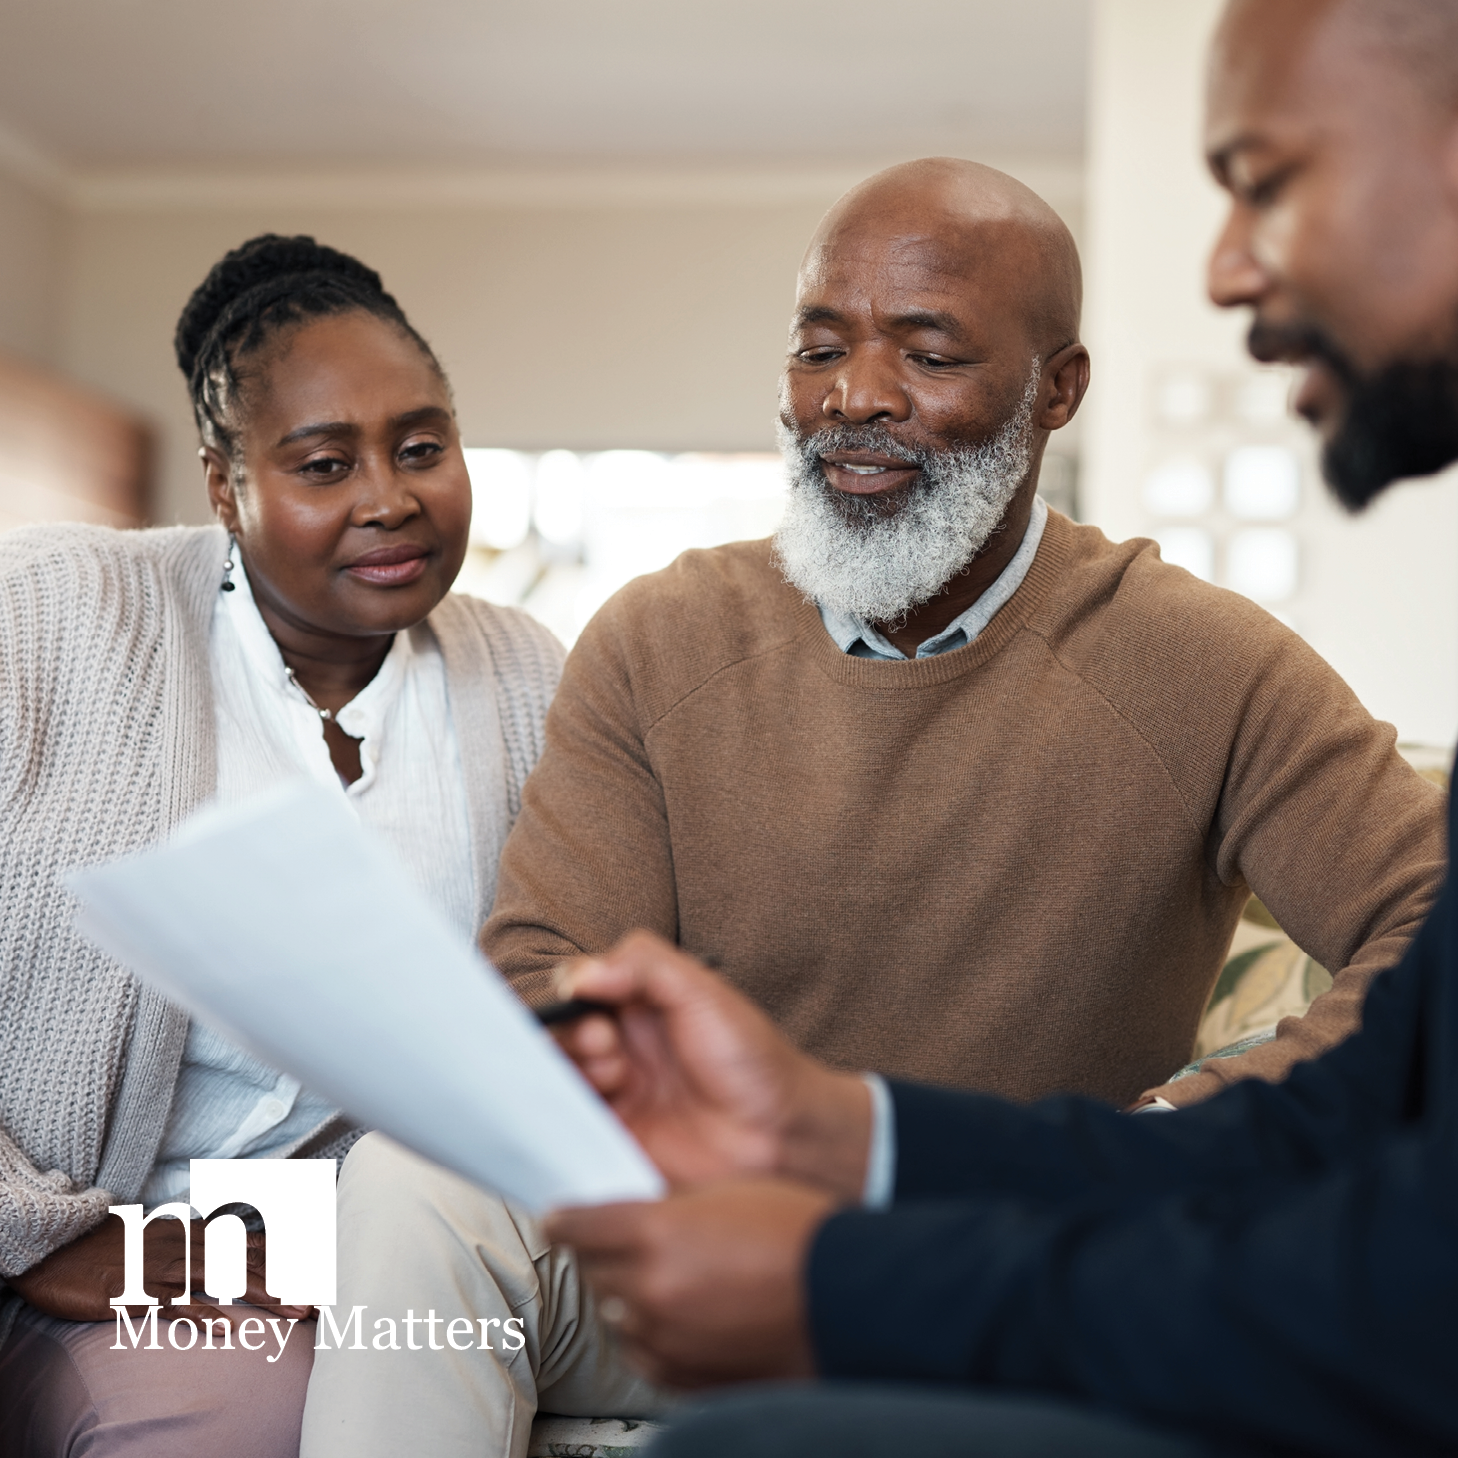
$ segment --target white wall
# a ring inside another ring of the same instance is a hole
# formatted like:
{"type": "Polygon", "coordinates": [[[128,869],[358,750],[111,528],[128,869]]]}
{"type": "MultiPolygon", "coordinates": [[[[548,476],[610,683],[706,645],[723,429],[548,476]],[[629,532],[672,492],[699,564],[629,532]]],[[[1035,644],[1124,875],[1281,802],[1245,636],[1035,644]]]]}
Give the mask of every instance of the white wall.
{"type": "MultiPolygon", "coordinates": [[[[1241,347],[1247,318],[1218,311],[1204,298],[1203,267],[1222,214],[1221,196],[1199,160],[1204,52],[1221,0],[1097,0],[1092,48],[1086,238],[1087,291],[1086,334],[1094,360],[1094,384],[1085,407],[1082,494],[1084,514],[1115,538],[1152,534],[1163,525],[1140,499],[1146,474],[1173,456],[1197,458],[1217,472],[1231,446],[1253,442],[1283,445],[1297,452],[1304,470],[1302,505],[1288,525],[1300,542],[1300,568],[1295,595],[1274,605],[1342,673],[1374,713],[1395,723],[1404,739],[1451,745],[1458,725],[1458,480],[1398,488],[1365,516],[1353,522],[1330,502],[1317,477],[1311,435],[1296,420],[1247,420],[1234,404],[1257,373],[1241,347]],[[1205,383],[1214,402],[1201,418],[1181,422],[1163,418],[1157,404],[1162,386],[1183,375],[1205,383]]],[[[1221,580],[1224,546],[1238,525],[1215,508],[1204,521],[1217,543],[1216,580],[1221,580]]]]}
{"type": "Polygon", "coordinates": [[[42,363],[53,363],[58,350],[68,216],[65,209],[49,187],[21,160],[5,168],[4,138],[0,136],[0,348],[42,363]]]}

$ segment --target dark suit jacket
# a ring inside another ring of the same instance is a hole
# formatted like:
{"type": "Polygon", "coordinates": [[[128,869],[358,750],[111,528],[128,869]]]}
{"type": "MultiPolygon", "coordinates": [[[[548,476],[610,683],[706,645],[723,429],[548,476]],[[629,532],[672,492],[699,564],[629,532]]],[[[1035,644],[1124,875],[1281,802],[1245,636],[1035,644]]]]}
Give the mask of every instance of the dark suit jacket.
{"type": "Polygon", "coordinates": [[[1359,1457],[1458,1452],[1458,903],[1451,872],[1436,906],[1402,962],[1373,984],[1360,1033],[1275,1086],[1249,1081],[1181,1113],[1127,1116],[1083,1099],[1055,1098],[1031,1107],[912,1084],[894,1084],[898,1162],[895,1207],[882,1213],[851,1209],[834,1216],[816,1237],[808,1272],[812,1332],[823,1375],[1038,1390],[1265,1450],[1359,1457]]]}

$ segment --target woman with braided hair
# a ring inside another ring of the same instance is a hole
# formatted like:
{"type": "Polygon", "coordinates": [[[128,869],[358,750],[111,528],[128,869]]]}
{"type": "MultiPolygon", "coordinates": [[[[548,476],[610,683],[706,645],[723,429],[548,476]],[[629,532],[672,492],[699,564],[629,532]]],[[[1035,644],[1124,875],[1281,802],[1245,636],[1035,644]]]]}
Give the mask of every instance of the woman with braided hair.
{"type": "MultiPolygon", "coordinates": [[[[75,932],[65,873],[157,843],[203,801],[235,802],[290,777],[311,776],[347,799],[465,938],[475,935],[493,896],[499,852],[541,744],[543,716],[560,671],[561,647],[523,613],[448,593],[465,555],[472,499],[447,381],[432,352],[370,268],[307,237],[262,236],[227,254],[188,301],[175,335],[177,360],[190,386],[215,527],[121,532],[79,524],[28,528],[0,537],[0,1237],[0,1455],[294,1454],[314,1336],[262,1289],[262,1232],[251,1237],[248,1308],[230,1307],[237,1340],[176,1350],[164,1319],[159,1347],[129,1345],[108,1302],[123,1289],[122,1226],[108,1205],[187,1200],[189,1159],[340,1155],[358,1134],[334,1108],[153,995],[75,932]]],[[[146,1232],[146,1289],[164,1301],[183,1289],[181,1226],[162,1219],[146,1232]]],[[[224,1314],[202,1300],[161,1314],[203,1321],[224,1314]]]]}

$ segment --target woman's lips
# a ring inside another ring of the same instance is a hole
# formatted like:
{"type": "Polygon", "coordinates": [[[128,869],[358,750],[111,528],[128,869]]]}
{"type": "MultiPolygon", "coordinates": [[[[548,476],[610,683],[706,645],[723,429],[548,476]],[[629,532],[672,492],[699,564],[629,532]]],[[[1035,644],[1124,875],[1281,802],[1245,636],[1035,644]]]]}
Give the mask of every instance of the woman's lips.
{"type": "Polygon", "coordinates": [[[366,554],[345,569],[358,579],[377,585],[390,586],[406,585],[418,579],[425,572],[430,556],[423,548],[400,546],[382,549],[366,554]]]}

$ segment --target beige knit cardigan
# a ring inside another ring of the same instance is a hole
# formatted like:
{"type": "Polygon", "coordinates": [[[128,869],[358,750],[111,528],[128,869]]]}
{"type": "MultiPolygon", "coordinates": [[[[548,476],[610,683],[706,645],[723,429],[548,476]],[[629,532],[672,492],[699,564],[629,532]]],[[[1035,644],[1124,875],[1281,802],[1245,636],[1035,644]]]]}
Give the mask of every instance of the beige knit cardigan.
{"type": "MultiPolygon", "coordinates": [[[[20,529],[0,536],[0,1277],[17,1274],[102,1221],[109,1203],[134,1203],[155,1158],[172,1099],[187,1026],[187,1017],[78,935],[63,878],[72,868],[104,862],[157,842],[214,792],[216,773],[208,633],[227,543],[220,527],[127,531],[70,525],[20,529]]],[[[545,711],[560,674],[562,650],[550,633],[519,611],[452,594],[429,617],[442,650],[467,786],[480,921],[491,905],[502,842],[519,809],[521,784],[541,752],[545,711]]]]}

